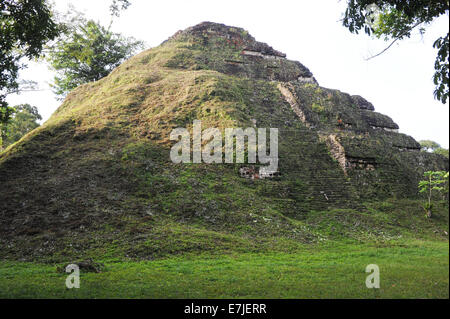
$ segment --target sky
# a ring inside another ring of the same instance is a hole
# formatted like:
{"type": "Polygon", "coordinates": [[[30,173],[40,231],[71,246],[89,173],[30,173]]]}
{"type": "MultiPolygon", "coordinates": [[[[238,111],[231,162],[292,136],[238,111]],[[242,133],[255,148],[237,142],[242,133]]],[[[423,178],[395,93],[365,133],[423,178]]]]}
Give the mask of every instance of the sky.
{"type": "MultiPolygon", "coordinates": [[[[113,31],[145,41],[147,48],[155,47],[178,31],[205,21],[217,22],[246,29],[256,40],[267,43],[275,49],[287,54],[288,59],[299,61],[310,69],[321,86],[363,96],[374,105],[376,111],[390,116],[400,127],[400,132],[413,136],[417,140],[431,139],[445,147],[449,148],[449,107],[434,99],[433,95],[434,85],[432,81],[436,51],[432,46],[434,40],[448,32],[448,16],[442,16],[427,27],[425,35],[416,34],[409,39],[399,41],[383,54],[371,60],[366,59],[385,48],[389,43],[363,34],[356,35],[349,32],[340,22],[347,3],[343,0],[281,0],[273,1],[259,0],[255,1],[177,0],[152,1],[144,0],[131,0],[132,5],[112,25],[113,31]]],[[[33,62],[21,75],[23,79],[38,81],[41,91],[23,93],[8,97],[9,104],[29,103],[38,107],[45,122],[62,102],[56,99],[49,86],[55,74],[42,62],[33,62]]],[[[54,0],[57,11],[67,12],[69,2],[79,11],[84,12],[88,17],[108,26],[110,20],[108,8],[112,0],[54,0]]]]}

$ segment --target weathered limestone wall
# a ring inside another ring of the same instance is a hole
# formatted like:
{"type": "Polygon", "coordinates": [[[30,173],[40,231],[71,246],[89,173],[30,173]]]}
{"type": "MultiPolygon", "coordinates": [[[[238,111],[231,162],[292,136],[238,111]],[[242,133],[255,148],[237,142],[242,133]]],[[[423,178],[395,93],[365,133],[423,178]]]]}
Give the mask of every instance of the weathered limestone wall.
{"type": "Polygon", "coordinates": [[[359,96],[351,96],[345,93],[320,87],[315,85],[301,83],[296,81],[277,85],[281,94],[299,118],[310,130],[317,131],[327,146],[331,157],[338,162],[344,174],[349,177],[360,197],[367,198],[372,198],[392,196],[417,196],[417,184],[426,170],[448,170],[448,161],[442,156],[420,152],[420,144],[408,135],[398,133],[398,125],[388,116],[375,112],[372,104],[359,96]]]}
{"type": "MultiPolygon", "coordinates": [[[[313,149],[314,143],[320,143],[323,148],[317,153],[303,158],[303,165],[314,168],[314,175],[309,176],[301,175],[303,179],[318,179],[317,183],[319,191],[323,191],[326,196],[318,195],[322,200],[326,197],[326,201],[345,195],[338,195],[340,190],[335,184],[338,179],[341,184],[348,176],[350,185],[355,188],[347,193],[356,192],[360,197],[417,196],[417,183],[425,169],[448,169],[448,162],[443,157],[420,153],[420,146],[412,137],[398,133],[399,126],[389,117],[376,112],[373,104],[360,96],[320,87],[311,72],[299,62],[286,59],[286,55],[264,43],[257,41],[243,29],[206,22],[176,34],[168,40],[184,44],[184,51],[176,56],[168,63],[169,67],[213,70],[236,78],[254,81],[264,81],[275,84],[282,100],[289,108],[283,112],[291,112],[293,117],[299,120],[304,128],[297,137],[302,144],[298,147],[298,153],[307,151],[306,145],[313,149]],[[323,157],[324,153],[335,162],[335,166],[320,167],[311,162],[323,157]],[[331,170],[336,174],[335,167],[342,176],[336,179],[330,179],[324,175],[323,170],[331,170]],[[332,191],[323,189],[326,185],[331,185],[332,191]],[[192,64],[186,67],[186,61],[192,64]]],[[[274,104],[273,96],[266,95],[260,103],[264,104],[271,103],[270,110],[266,110],[266,118],[278,106],[274,104]]],[[[258,172],[252,172],[253,167],[244,167],[240,174],[247,178],[255,178],[258,172]]],[[[288,119],[280,124],[270,123],[281,129],[290,129],[293,119],[288,119]]],[[[290,143],[296,143],[291,134],[285,133],[290,143]]],[[[297,152],[291,145],[284,153],[297,152]]],[[[255,90],[252,94],[256,96],[263,93],[255,90]]],[[[259,103],[255,97],[251,103],[259,103]]],[[[291,173],[292,168],[286,167],[287,171],[291,173]]],[[[250,117],[257,118],[256,114],[250,117]]]]}

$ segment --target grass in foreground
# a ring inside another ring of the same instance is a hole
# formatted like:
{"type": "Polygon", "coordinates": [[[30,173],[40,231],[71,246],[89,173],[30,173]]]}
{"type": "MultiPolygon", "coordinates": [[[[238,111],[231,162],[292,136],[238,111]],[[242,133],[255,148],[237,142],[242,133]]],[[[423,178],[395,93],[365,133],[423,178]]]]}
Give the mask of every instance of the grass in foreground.
{"type": "Polygon", "coordinates": [[[311,246],[302,251],[294,253],[234,254],[211,257],[206,255],[194,256],[171,257],[162,260],[141,262],[105,262],[107,269],[104,273],[81,273],[81,288],[68,290],[65,286],[66,274],[58,273],[55,265],[15,262],[0,262],[0,298],[449,298],[449,242],[413,241],[406,244],[396,243],[380,246],[375,244],[326,246],[311,246]],[[368,289],[365,285],[366,276],[365,267],[369,264],[377,264],[380,269],[380,289],[368,289]]]}

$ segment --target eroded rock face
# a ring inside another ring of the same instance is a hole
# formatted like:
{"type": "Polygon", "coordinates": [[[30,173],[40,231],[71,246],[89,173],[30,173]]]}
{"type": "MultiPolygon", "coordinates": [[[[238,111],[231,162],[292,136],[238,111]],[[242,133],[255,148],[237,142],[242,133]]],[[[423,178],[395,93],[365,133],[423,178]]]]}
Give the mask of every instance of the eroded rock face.
{"type": "MultiPolygon", "coordinates": [[[[319,86],[310,70],[299,62],[286,59],[286,55],[265,43],[257,41],[243,29],[209,22],[205,22],[179,32],[169,39],[168,43],[184,43],[184,52],[180,55],[184,61],[189,60],[191,64],[187,68],[212,70],[235,77],[275,82],[282,98],[302,125],[319,136],[328,149],[329,154],[338,164],[344,174],[350,177],[360,196],[390,196],[396,194],[417,194],[416,183],[426,165],[431,169],[449,169],[446,160],[438,156],[426,161],[422,159],[419,170],[416,170],[416,158],[429,156],[420,152],[420,144],[410,136],[398,133],[399,126],[388,116],[376,112],[373,104],[362,97],[319,86]],[[400,180],[409,180],[408,185],[395,185],[400,180]]],[[[250,174],[248,168],[244,166],[241,177],[252,178],[255,174],[250,174]]],[[[168,66],[178,68],[176,56],[168,66]]],[[[306,143],[313,143],[309,138],[304,137],[306,143]]],[[[291,121],[286,121],[288,126],[292,125],[291,121]]]]}
{"type": "Polygon", "coordinates": [[[228,26],[221,24],[210,22],[204,22],[177,33],[170,39],[177,39],[181,36],[186,35],[205,39],[206,42],[213,37],[229,39],[231,43],[237,45],[243,49],[243,55],[252,55],[270,57],[275,57],[286,58],[286,54],[283,53],[274,49],[266,43],[258,42],[245,30],[241,28],[228,26]]]}
{"type": "MultiPolygon", "coordinates": [[[[170,142],[168,136],[171,129],[181,125],[189,125],[193,118],[206,120],[210,124],[221,128],[236,125],[240,126],[277,127],[280,131],[280,142],[286,144],[280,150],[280,167],[283,179],[293,175],[292,171],[300,172],[298,178],[304,180],[319,180],[305,190],[312,197],[320,189],[335,198],[351,198],[356,193],[365,196],[389,196],[394,195],[413,196],[417,194],[416,182],[425,170],[448,169],[448,161],[440,156],[420,152],[420,145],[410,136],[398,133],[399,126],[388,116],[375,112],[375,107],[363,97],[319,86],[310,70],[299,62],[288,60],[285,54],[264,43],[256,41],[245,29],[209,22],[205,22],[175,34],[160,46],[137,55],[116,69],[106,78],[92,84],[83,85],[70,94],[56,113],[57,118],[64,118],[64,113],[69,112],[75,134],[73,138],[81,145],[91,131],[100,136],[113,128],[125,135],[144,137],[166,147],[170,142]],[[108,115],[109,123],[98,132],[99,120],[98,113],[108,115]],[[344,183],[348,176],[355,189],[347,187],[345,191],[335,184],[344,183]],[[79,123],[90,126],[81,128],[79,123]]],[[[258,174],[244,167],[237,175],[251,178],[258,174]]],[[[35,138],[47,138],[45,128],[35,138]]],[[[70,135],[63,125],[57,124],[65,135],[70,135]]]]}
{"type": "Polygon", "coordinates": [[[358,95],[353,95],[351,97],[353,101],[360,109],[365,110],[374,111],[375,109],[372,103],[371,103],[362,97],[358,95]]]}
{"type": "MultiPolygon", "coordinates": [[[[410,136],[396,132],[398,125],[388,116],[375,112],[372,104],[363,98],[319,86],[312,73],[299,62],[287,60],[284,54],[263,43],[258,42],[243,29],[211,23],[203,23],[176,34],[160,46],[147,50],[125,62],[103,79],[80,86],[71,92],[55,113],[46,123],[0,154],[0,255],[9,253],[32,260],[43,255],[70,253],[70,260],[78,260],[78,252],[93,248],[88,255],[93,255],[103,244],[126,239],[130,244],[122,251],[128,256],[149,256],[147,242],[161,243],[167,239],[158,231],[174,223],[183,229],[198,222],[206,229],[215,231],[219,228],[231,234],[236,230],[232,225],[247,222],[249,213],[277,211],[277,215],[298,217],[313,210],[356,207],[366,199],[375,200],[392,196],[413,198],[418,195],[417,184],[426,170],[448,170],[448,160],[439,155],[421,152],[419,144],[410,136]],[[170,159],[170,132],[177,127],[191,127],[194,119],[202,120],[203,128],[251,127],[279,129],[279,173],[272,176],[260,175],[261,163],[217,165],[206,164],[186,165],[174,164],[170,159]],[[134,221],[142,219],[156,227],[136,229],[134,221]],[[96,247],[99,232],[109,235],[96,247]],[[139,237],[135,230],[151,237],[139,237]],[[77,243],[72,247],[65,247],[67,242],[77,243]]],[[[252,237],[268,230],[253,224],[245,229],[245,236],[252,237]]],[[[292,235],[294,225],[279,224],[270,231],[292,235]]],[[[156,246],[153,253],[174,253],[171,246],[156,246]]],[[[216,248],[216,241],[213,246],[203,246],[199,250],[216,248]]]]}
{"type": "MultiPolygon", "coordinates": [[[[286,59],[286,54],[276,50],[267,44],[257,41],[243,29],[209,22],[205,22],[200,24],[178,32],[166,42],[187,42],[186,49],[182,54],[184,61],[188,56],[192,59],[193,67],[199,69],[212,69],[226,74],[256,79],[270,80],[286,82],[299,80],[306,83],[317,83],[309,69],[299,62],[286,59]]],[[[172,66],[177,67],[177,57],[175,57],[172,66]]]]}
{"type": "Polygon", "coordinates": [[[445,158],[432,154],[420,152],[420,144],[410,136],[398,132],[399,127],[390,117],[376,112],[372,104],[360,96],[352,96],[336,90],[332,90],[314,85],[294,81],[287,83],[279,84],[280,93],[302,123],[312,131],[317,131],[327,146],[330,155],[339,165],[345,175],[349,177],[360,197],[365,198],[371,198],[379,196],[414,196],[417,192],[417,183],[425,170],[448,170],[448,162],[445,158]]]}

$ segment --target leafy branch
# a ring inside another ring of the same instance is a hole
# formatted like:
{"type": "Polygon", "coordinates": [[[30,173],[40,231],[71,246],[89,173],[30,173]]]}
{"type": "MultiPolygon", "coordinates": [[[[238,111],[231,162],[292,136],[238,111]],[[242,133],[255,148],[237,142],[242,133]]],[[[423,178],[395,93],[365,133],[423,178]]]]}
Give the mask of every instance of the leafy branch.
{"type": "Polygon", "coordinates": [[[420,181],[418,185],[420,193],[425,193],[427,197],[427,203],[423,207],[425,211],[428,218],[431,218],[432,214],[432,199],[433,191],[437,192],[441,192],[448,195],[448,188],[449,172],[443,171],[428,171],[424,173],[425,180],[420,181]]]}

